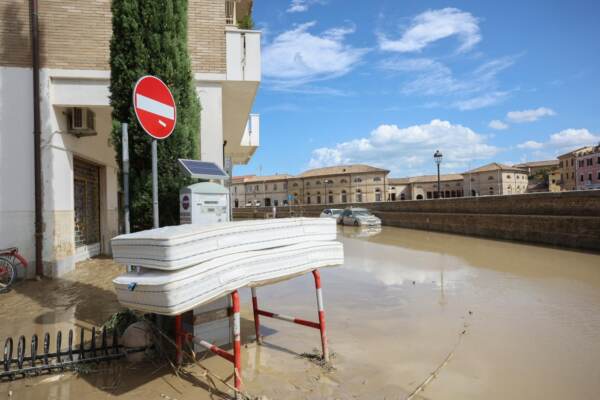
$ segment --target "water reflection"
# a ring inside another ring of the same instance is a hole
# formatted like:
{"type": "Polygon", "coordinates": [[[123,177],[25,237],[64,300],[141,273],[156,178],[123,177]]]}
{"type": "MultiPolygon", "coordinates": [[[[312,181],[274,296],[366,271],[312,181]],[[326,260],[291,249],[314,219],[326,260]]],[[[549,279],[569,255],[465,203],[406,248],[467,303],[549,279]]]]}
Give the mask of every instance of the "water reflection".
{"type": "Polygon", "coordinates": [[[340,230],[343,232],[344,236],[350,237],[363,238],[374,236],[382,232],[382,226],[360,226],[356,227],[352,226],[343,226],[339,226],[340,230]]]}

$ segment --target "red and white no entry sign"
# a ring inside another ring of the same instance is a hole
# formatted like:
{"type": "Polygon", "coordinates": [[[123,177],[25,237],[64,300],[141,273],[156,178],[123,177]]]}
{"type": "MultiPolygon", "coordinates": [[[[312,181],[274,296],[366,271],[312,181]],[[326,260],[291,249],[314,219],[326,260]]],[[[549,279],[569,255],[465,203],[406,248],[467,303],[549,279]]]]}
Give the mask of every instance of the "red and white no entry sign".
{"type": "Polygon", "coordinates": [[[156,77],[147,75],[139,79],[134,87],[133,96],[133,102],[136,115],[141,126],[149,135],[156,139],[165,139],[173,132],[176,122],[176,108],[174,99],[169,89],[163,81],[156,77]]]}

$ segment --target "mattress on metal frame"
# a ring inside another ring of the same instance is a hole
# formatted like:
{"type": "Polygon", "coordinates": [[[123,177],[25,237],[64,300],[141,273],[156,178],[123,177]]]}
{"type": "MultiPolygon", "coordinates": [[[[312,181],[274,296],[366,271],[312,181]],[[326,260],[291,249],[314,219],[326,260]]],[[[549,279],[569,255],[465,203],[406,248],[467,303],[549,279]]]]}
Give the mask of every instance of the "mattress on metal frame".
{"type": "Polygon", "coordinates": [[[326,242],[309,242],[265,250],[251,251],[230,255],[204,262],[195,266],[177,271],[144,270],[139,273],[133,272],[117,277],[113,281],[119,302],[126,307],[140,311],[168,315],[176,315],[214,300],[242,287],[255,287],[290,279],[318,268],[340,265],[343,263],[343,245],[335,240],[326,242]]]}
{"type": "Polygon", "coordinates": [[[336,239],[336,220],[323,218],[285,218],[280,219],[241,221],[222,223],[211,225],[194,225],[190,224],[165,227],[117,236],[111,240],[113,259],[120,263],[164,270],[174,270],[191,266],[215,258],[244,251],[257,250],[290,245],[307,241],[327,241],[336,239]]]}

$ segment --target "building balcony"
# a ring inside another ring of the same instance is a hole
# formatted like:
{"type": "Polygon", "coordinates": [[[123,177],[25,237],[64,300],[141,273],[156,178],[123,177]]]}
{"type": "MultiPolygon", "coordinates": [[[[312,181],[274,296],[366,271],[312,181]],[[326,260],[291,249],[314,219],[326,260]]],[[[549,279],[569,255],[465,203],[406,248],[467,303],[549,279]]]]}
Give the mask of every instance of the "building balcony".
{"type": "Polygon", "coordinates": [[[254,30],[243,30],[231,26],[227,26],[225,31],[226,39],[226,79],[229,81],[253,81],[257,82],[261,80],[261,51],[260,47],[261,39],[261,32],[254,30]]]}
{"type": "Polygon", "coordinates": [[[232,145],[230,149],[228,143],[227,148],[227,155],[231,157],[234,164],[246,164],[254,154],[259,145],[260,131],[260,116],[257,114],[250,114],[246,124],[242,138],[239,145],[232,145]]]}
{"type": "Polygon", "coordinates": [[[226,79],[222,82],[223,94],[222,100],[223,108],[223,138],[228,144],[226,148],[226,155],[231,157],[234,164],[246,164],[254,153],[259,142],[259,115],[250,115],[261,78],[261,64],[260,43],[261,39],[259,31],[243,30],[233,27],[226,27],[226,79]]]}

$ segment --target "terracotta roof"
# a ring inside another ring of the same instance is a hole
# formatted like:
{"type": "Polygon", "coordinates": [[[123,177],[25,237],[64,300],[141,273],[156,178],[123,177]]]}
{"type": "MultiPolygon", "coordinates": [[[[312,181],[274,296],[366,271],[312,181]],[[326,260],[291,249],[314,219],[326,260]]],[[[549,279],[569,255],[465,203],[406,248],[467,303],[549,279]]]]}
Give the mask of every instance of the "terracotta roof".
{"type": "Polygon", "coordinates": [[[233,177],[232,179],[234,183],[244,183],[263,182],[268,181],[285,180],[290,178],[293,176],[286,174],[277,174],[279,175],[263,176],[257,176],[253,175],[247,176],[233,177]]]}
{"type": "Polygon", "coordinates": [[[388,180],[387,180],[389,185],[397,185],[406,184],[410,183],[410,178],[406,177],[408,178],[388,178],[388,180]]]}
{"type": "Polygon", "coordinates": [[[538,167],[549,167],[558,166],[559,162],[557,159],[553,160],[535,161],[516,164],[513,166],[519,168],[538,167]]]}
{"type": "Polygon", "coordinates": [[[556,158],[560,158],[569,157],[575,155],[578,153],[588,151],[593,148],[591,147],[593,146],[584,146],[560,155],[556,158]]]}
{"type": "MultiPolygon", "coordinates": [[[[437,175],[427,175],[414,177],[409,178],[411,183],[420,183],[433,182],[437,182],[437,175]]],[[[463,180],[464,178],[462,174],[443,174],[439,176],[441,182],[458,180],[463,180]]]]}
{"type": "Polygon", "coordinates": [[[389,170],[382,169],[362,164],[353,164],[351,165],[343,165],[327,167],[312,169],[306,171],[298,175],[298,177],[306,178],[307,177],[313,177],[329,175],[336,175],[348,173],[361,173],[378,172],[389,173],[389,170]]]}
{"type": "Polygon", "coordinates": [[[500,170],[515,171],[520,172],[527,173],[527,171],[513,166],[493,162],[466,172],[464,174],[495,171],[500,170]]]}

